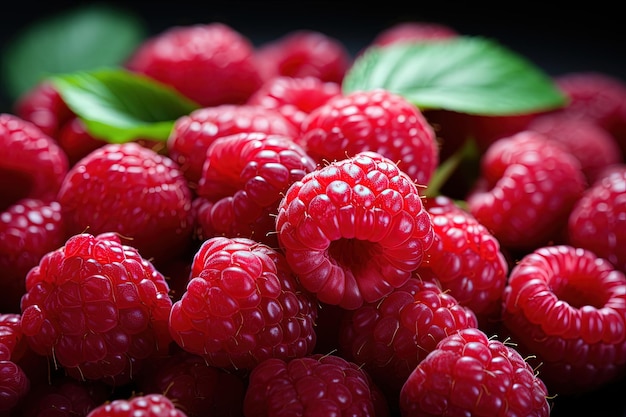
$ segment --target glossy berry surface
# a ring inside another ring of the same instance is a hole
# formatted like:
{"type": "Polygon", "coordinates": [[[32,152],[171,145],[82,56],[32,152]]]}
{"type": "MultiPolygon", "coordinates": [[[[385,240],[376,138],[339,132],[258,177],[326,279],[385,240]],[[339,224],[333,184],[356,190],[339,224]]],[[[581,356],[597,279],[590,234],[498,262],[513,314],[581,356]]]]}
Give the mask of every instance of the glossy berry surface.
{"type": "Polygon", "coordinates": [[[365,302],[375,302],[406,282],[422,262],[425,251],[433,244],[433,230],[431,220],[423,205],[416,185],[395,163],[377,153],[363,152],[354,157],[334,162],[306,175],[291,186],[280,203],[276,223],[279,242],[292,269],[305,289],[315,294],[320,301],[350,309],[357,308],[365,302]]]}
{"type": "Polygon", "coordinates": [[[127,399],[118,399],[104,403],[92,410],[86,417],[189,417],[182,410],[178,409],[172,401],[164,395],[160,394],[148,394],[146,395],[140,395],[127,399]]]}

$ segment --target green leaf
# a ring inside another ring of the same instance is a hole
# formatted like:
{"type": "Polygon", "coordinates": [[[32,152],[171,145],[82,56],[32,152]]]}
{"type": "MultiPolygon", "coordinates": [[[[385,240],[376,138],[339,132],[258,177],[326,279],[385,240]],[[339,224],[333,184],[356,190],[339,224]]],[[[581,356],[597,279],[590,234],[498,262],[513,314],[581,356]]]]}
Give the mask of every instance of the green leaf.
{"type": "Polygon", "coordinates": [[[176,119],[191,112],[200,106],[168,86],[142,75],[122,69],[101,69],[54,76],[50,80],[73,112],[82,119],[90,133],[94,136],[112,143],[121,143],[137,139],[166,140],[176,119]]]}
{"type": "Polygon", "coordinates": [[[41,19],[23,29],[12,37],[1,57],[3,81],[3,87],[13,101],[49,75],[120,65],[145,38],[147,32],[144,22],[123,9],[101,4],[90,4],[41,19]]]}
{"type": "Polygon", "coordinates": [[[342,87],[345,92],[383,88],[401,95],[422,109],[444,109],[477,115],[503,115],[522,114],[559,108],[566,104],[566,98],[549,76],[526,59],[492,40],[479,37],[460,36],[446,41],[399,44],[383,47],[372,47],[357,59],[345,77],[342,87]]]}

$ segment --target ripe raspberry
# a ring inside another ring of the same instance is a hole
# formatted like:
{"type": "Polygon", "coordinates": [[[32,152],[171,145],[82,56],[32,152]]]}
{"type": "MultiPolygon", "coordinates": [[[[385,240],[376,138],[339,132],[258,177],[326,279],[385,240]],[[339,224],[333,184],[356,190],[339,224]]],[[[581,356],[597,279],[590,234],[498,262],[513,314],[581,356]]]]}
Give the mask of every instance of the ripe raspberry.
{"type": "Polygon", "coordinates": [[[527,128],[545,135],[548,139],[562,145],[579,160],[581,167],[588,183],[592,183],[600,170],[609,165],[620,163],[624,161],[619,145],[613,136],[602,127],[588,120],[571,118],[556,113],[542,115],[530,122],[527,128]]]}
{"type": "Polygon", "coordinates": [[[199,109],[177,119],[167,142],[168,155],[179,165],[190,185],[194,190],[201,176],[207,149],[217,138],[243,132],[254,132],[283,135],[291,137],[297,136],[298,130],[281,114],[277,110],[251,105],[233,105],[225,104],[223,105],[199,109]]]}
{"type": "Polygon", "coordinates": [[[521,352],[534,355],[537,363],[541,363],[541,376],[552,393],[563,394],[589,392],[626,374],[626,291],[626,276],[607,261],[587,250],[566,245],[558,245],[539,248],[522,258],[511,272],[508,284],[504,292],[503,323],[521,352]]]}
{"type": "Polygon", "coordinates": [[[27,394],[30,389],[30,381],[20,366],[11,359],[11,353],[9,347],[0,343],[0,413],[11,411],[19,405],[22,400],[27,394]]]}
{"type": "Polygon", "coordinates": [[[263,361],[253,369],[249,377],[249,383],[244,400],[244,416],[249,417],[271,417],[305,415],[310,416],[371,416],[384,417],[388,415],[388,407],[377,388],[367,373],[355,364],[332,354],[326,355],[317,354],[294,359],[287,362],[277,358],[271,358],[263,361]]]}
{"type": "Polygon", "coordinates": [[[339,83],[333,82],[326,82],[314,76],[300,77],[278,76],[266,81],[248,100],[247,105],[254,105],[277,110],[297,127],[299,133],[302,123],[307,115],[334,97],[341,95],[341,87],[339,83]]]}
{"type": "Polygon", "coordinates": [[[43,255],[61,246],[65,241],[65,230],[63,224],[60,204],[56,201],[46,202],[36,199],[25,198],[16,203],[0,214],[0,271],[0,292],[2,296],[0,300],[0,312],[20,313],[20,300],[25,291],[25,278],[29,270],[38,264],[43,255]]]}
{"type": "Polygon", "coordinates": [[[314,326],[318,311],[310,296],[300,289],[293,274],[281,253],[265,245],[246,238],[215,237],[205,241],[194,257],[189,283],[181,299],[174,303],[169,320],[170,331],[176,343],[184,350],[202,356],[209,365],[223,368],[249,370],[265,359],[271,357],[288,359],[306,356],[312,351],[315,343],[314,326]]]}
{"type": "Polygon", "coordinates": [[[623,155],[626,155],[626,83],[622,79],[600,72],[586,71],[566,73],[555,77],[555,82],[568,98],[569,102],[567,106],[556,111],[572,118],[592,121],[605,129],[614,136],[622,151],[623,155]]]}
{"type": "Polygon", "coordinates": [[[167,396],[176,406],[190,417],[205,417],[210,409],[210,417],[232,417],[243,416],[243,401],[245,393],[244,379],[236,374],[208,365],[201,356],[189,353],[183,350],[177,350],[170,356],[163,359],[155,369],[139,382],[138,386],[143,393],[159,393],[167,396]]]}
{"type": "Polygon", "coordinates": [[[262,82],[254,57],[255,50],[251,41],[241,33],[229,26],[218,22],[172,27],[143,42],[126,62],[126,66],[129,70],[146,75],[175,88],[181,93],[205,107],[214,106],[227,103],[239,104],[245,102],[253,92],[259,88],[262,82]]]}
{"type": "Polygon", "coordinates": [[[309,155],[318,162],[340,160],[364,151],[376,152],[396,162],[400,168],[419,184],[427,185],[438,164],[438,146],[433,128],[426,120],[418,108],[401,96],[382,89],[368,91],[358,91],[332,99],[309,114],[302,125],[302,132],[299,139],[309,155]]]}
{"type": "Polygon", "coordinates": [[[197,192],[198,196],[193,203],[197,210],[196,217],[199,239],[203,240],[218,235],[230,237],[246,237],[273,247],[278,245],[275,230],[275,219],[280,201],[289,186],[316,168],[316,164],[291,137],[254,132],[236,134],[219,138],[212,143],[207,151],[207,158],[197,192]]]}
{"type": "Polygon", "coordinates": [[[530,366],[515,349],[497,340],[488,338],[480,329],[470,328],[454,333],[439,342],[436,348],[413,371],[402,388],[400,396],[400,408],[404,417],[473,416],[509,416],[546,417],[550,415],[550,406],[547,387],[530,366]]]}
{"type": "Polygon", "coordinates": [[[36,198],[46,201],[54,200],[69,167],[67,156],[54,140],[41,131],[38,127],[28,121],[13,115],[0,113],[0,151],[2,155],[0,162],[0,212],[4,211],[13,204],[23,198],[36,198]]]}
{"type": "Polygon", "coordinates": [[[95,150],[70,169],[65,178],[57,197],[62,208],[63,218],[70,236],[87,230],[93,234],[116,232],[144,256],[160,264],[183,252],[191,240],[193,228],[192,193],[179,167],[169,158],[133,142],[119,144],[107,144],[95,150]]]}
{"type": "Polygon", "coordinates": [[[132,397],[128,399],[116,399],[112,401],[101,404],[90,412],[86,417],[188,417],[183,411],[177,408],[173,402],[167,397],[161,394],[146,394],[132,397]]]}
{"type": "Polygon", "coordinates": [[[612,263],[614,267],[626,273],[626,165],[621,164],[622,170],[616,167],[602,175],[585,191],[583,195],[575,204],[568,218],[568,243],[573,246],[587,249],[612,263]]]}
{"type": "Polygon", "coordinates": [[[357,309],[348,311],[342,317],[339,340],[341,356],[363,367],[372,377],[377,386],[381,387],[391,405],[397,403],[402,386],[412,371],[435,347],[440,340],[460,329],[477,326],[477,319],[472,311],[460,305],[456,299],[433,281],[422,281],[419,275],[415,275],[402,286],[398,288],[378,302],[365,304],[357,309]]]}
{"type": "Polygon", "coordinates": [[[73,236],[60,248],[45,255],[39,264],[30,271],[26,278],[26,293],[22,299],[22,331],[32,350],[53,360],[56,366],[66,370],[68,375],[81,380],[100,380],[115,385],[127,383],[140,369],[143,360],[165,350],[171,339],[168,332],[168,317],[172,304],[168,294],[169,289],[164,277],[132,247],[123,245],[117,235],[110,233],[96,236],[83,234],[73,236]]]}
{"type": "Polygon", "coordinates": [[[460,207],[451,199],[445,196],[424,199],[424,204],[432,219],[435,236],[434,243],[426,253],[424,264],[418,269],[418,273],[432,275],[441,283],[442,287],[462,305],[471,309],[476,315],[482,330],[489,331],[499,318],[502,292],[506,283],[509,270],[507,261],[496,238],[472,215],[460,207]]]}
{"type": "Polygon", "coordinates": [[[12,359],[19,359],[20,353],[23,347],[23,340],[21,326],[21,315],[17,313],[2,313],[0,316],[0,345],[6,346],[12,359]]]}
{"type": "Polygon", "coordinates": [[[411,179],[390,160],[374,152],[362,152],[351,158],[333,162],[306,175],[290,187],[279,206],[276,224],[279,242],[285,253],[288,262],[302,285],[322,302],[340,306],[347,309],[356,309],[365,302],[375,302],[404,284],[421,264],[425,252],[432,244],[434,234],[430,217],[424,208],[417,187],[411,179]]]}
{"type": "Polygon", "coordinates": [[[459,35],[457,31],[451,27],[442,23],[426,21],[404,21],[392,25],[384,29],[378,33],[372,42],[372,46],[386,46],[402,42],[411,42],[434,41],[444,40],[454,38],[459,35]]]}
{"type": "Polygon", "coordinates": [[[277,76],[304,77],[312,76],[327,82],[340,83],[352,63],[352,57],[344,44],[337,39],[318,31],[301,29],[289,32],[281,37],[265,43],[256,48],[255,54],[262,79],[266,81],[277,76]]]}
{"type": "Polygon", "coordinates": [[[481,162],[481,175],[475,187],[466,198],[470,213],[494,235],[505,249],[528,251],[547,243],[562,240],[562,234],[566,227],[567,218],[574,204],[581,195],[586,183],[578,160],[560,146],[550,142],[540,133],[527,130],[494,142],[483,156],[481,162]]]}

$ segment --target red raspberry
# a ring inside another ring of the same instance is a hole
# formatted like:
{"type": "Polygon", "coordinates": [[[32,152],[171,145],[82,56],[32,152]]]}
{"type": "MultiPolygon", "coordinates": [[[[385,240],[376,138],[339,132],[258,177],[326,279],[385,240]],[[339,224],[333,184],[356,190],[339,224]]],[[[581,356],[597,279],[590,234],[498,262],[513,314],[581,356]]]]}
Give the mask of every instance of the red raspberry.
{"type": "Polygon", "coordinates": [[[372,42],[372,46],[386,46],[402,42],[413,42],[432,41],[445,40],[457,37],[459,35],[457,31],[451,27],[442,23],[426,21],[404,21],[392,25],[384,29],[378,33],[372,42]]]}
{"type": "Polygon", "coordinates": [[[427,185],[438,164],[438,145],[433,128],[426,120],[418,108],[401,96],[385,90],[378,89],[370,91],[358,91],[332,99],[309,114],[302,125],[302,132],[299,139],[309,155],[318,162],[340,160],[364,151],[376,152],[396,162],[400,168],[419,184],[427,185]]]}
{"type": "Polygon", "coordinates": [[[614,267],[626,273],[626,165],[621,164],[619,170],[616,166],[611,170],[600,176],[595,183],[590,186],[576,203],[568,218],[568,243],[573,246],[585,248],[612,263],[614,267]]]}
{"type": "Polygon", "coordinates": [[[30,390],[30,381],[20,366],[11,359],[11,350],[5,345],[0,342],[0,413],[11,411],[17,407],[30,390]]]}
{"type": "Polygon", "coordinates": [[[289,186],[316,168],[316,164],[291,137],[253,132],[232,135],[219,138],[212,143],[207,152],[207,158],[197,191],[198,197],[193,203],[197,210],[196,217],[199,231],[198,236],[202,240],[219,235],[231,237],[247,237],[274,247],[278,245],[275,230],[275,219],[280,201],[289,186]]]}
{"type": "Polygon", "coordinates": [[[193,228],[192,193],[179,167],[169,158],[133,142],[119,144],[107,144],[95,150],[69,170],[57,195],[62,208],[64,222],[70,235],[80,233],[86,230],[93,234],[116,232],[146,258],[150,258],[159,265],[183,252],[191,240],[193,228]]]}
{"type": "Polygon", "coordinates": [[[262,81],[254,59],[254,47],[251,41],[241,33],[229,26],[218,22],[173,27],[145,41],[137,49],[127,61],[126,67],[132,71],[146,75],[173,87],[186,96],[205,107],[229,103],[239,104],[245,102],[253,92],[260,87],[262,81]]]}
{"type": "Polygon", "coordinates": [[[504,248],[514,250],[527,251],[556,240],[563,240],[561,235],[566,227],[567,218],[574,204],[581,195],[586,183],[579,162],[572,154],[546,139],[544,135],[531,131],[523,131],[512,136],[500,139],[492,144],[481,159],[481,175],[475,187],[466,198],[470,213],[496,237],[504,248]]]}
{"type": "Polygon", "coordinates": [[[0,345],[6,346],[10,354],[10,357],[14,359],[19,359],[20,352],[23,348],[23,340],[21,326],[21,314],[15,313],[2,313],[0,316],[0,345]]]}
{"type": "Polygon", "coordinates": [[[9,114],[0,114],[0,151],[2,155],[0,162],[0,212],[4,211],[13,204],[23,198],[36,198],[46,201],[54,200],[69,167],[67,156],[54,140],[41,131],[37,126],[19,117],[9,114]]]}
{"type": "Polygon", "coordinates": [[[434,243],[426,253],[424,263],[417,271],[423,275],[434,275],[441,284],[460,304],[471,309],[477,316],[481,329],[488,331],[499,318],[502,292],[506,283],[509,270],[507,261],[496,238],[475,217],[459,206],[451,199],[445,196],[424,199],[424,204],[432,219],[435,236],[434,243]]]}
{"type": "Polygon", "coordinates": [[[488,338],[486,334],[474,327],[454,333],[439,342],[436,348],[413,371],[402,388],[400,396],[400,406],[403,417],[476,416],[507,416],[548,417],[551,411],[546,386],[520,354],[512,347],[498,340],[488,338]]]}
{"type": "Polygon", "coordinates": [[[302,285],[322,302],[340,306],[347,309],[356,309],[365,302],[375,302],[404,284],[421,264],[425,251],[431,246],[434,234],[430,217],[424,208],[416,185],[395,163],[377,153],[363,152],[352,158],[335,161],[308,174],[291,186],[279,206],[276,227],[280,244],[286,254],[286,258],[302,285]]]}
{"type": "Polygon", "coordinates": [[[210,410],[210,417],[243,417],[243,401],[245,393],[244,379],[236,374],[208,365],[201,356],[189,353],[183,350],[177,350],[170,356],[163,359],[155,369],[139,382],[138,386],[143,393],[159,393],[165,395],[176,404],[177,408],[183,411],[190,417],[205,417],[210,410]]]}
{"type": "Polygon", "coordinates": [[[265,359],[272,357],[287,359],[305,356],[312,352],[315,342],[314,326],[318,311],[312,299],[300,289],[293,274],[281,253],[263,244],[244,238],[215,237],[205,241],[194,257],[190,279],[185,292],[180,300],[174,303],[169,321],[170,331],[177,344],[186,351],[202,356],[209,365],[224,368],[249,370],[265,359]]]}
{"type": "Polygon", "coordinates": [[[67,374],[77,379],[100,380],[115,385],[127,383],[140,369],[143,360],[164,350],[171,341],[168,331],[168,317],[172,304],[168,294],[169,289],[164,277],[132,247],[123,245],[117,235],[110,233],[96,236],[85,234],[73,236],[60,248],[45,255],[39,264],[30,271],[26,278],[26,293],[22,299],[22,331],[32,350],[53,360],[55,365],[66,370],[67,374]]]}
{"type": "Polygon", "coordinates": [[[298,134],[297,128],[277,110],[251,105],[233,105],[225,104],[223,105],[199,109],[177,119],[167,142],[168,155],[180,166],[191,187],[195,188],[201,176],[207,150],[211,143],[220,137],[246,132],[256,132],[294,137],[298,134]]]}
{"type": "Polygon", "coordinates": [[[86,417],[188,417],[182,410],[178,409],[175,405],[169,398],[162,394],[148,394],[135,396],[128,399],[117,399],[103,403],[90,412],[86,417]]]}
{"type": "Polygon", "coordinates": [[[341,85],[336,82],[326,82],[316,77],[311,76],[303,77],[277,76],[266,81],[248,100],[247,104],[254,105],[277,110],[297,127],[298,131],[307,115],[334,97],[341,95],[341,85]]]}
{"type": "Polygon", "coordinates": [[[25,291],[25,278],[29,270],[38,264],[42,256],[51,251],[56,249],[65,242],[65,230],[63,224],[61,206],[57,201],[47,202],[36,199],[26,199],[19,201],[0,214],[0,268],[3,272],[0,276],[0,291],[3,295],[0,299],[0,312],[20,312],[20,300],[25,291]]]}
{"type": "Polygon", "coordinates": [[[279,38],[270,41],[257,47],[255,53],[261,75],[264,81],[278,76],[303,77],[313,76],[323,81],[341,83],[352,62],[352,58],[344,43],[319,31],[302,29],[289,32],[279,38]]]}
{"type": "Polygon", "coordinates": [[[566,73],[555,77],[555,81],[559,87],[569,99],[568,105],[558,110],[558,112],[570,117],[592,121],[605,129],[614,136],[624,154],[626,154],[626,83],[621,79],[601,72],[585,71],[566,73]]]}
{"type": "Polygon", "coordinates": [[[367,373],[355,364],[332,354],[326,355],[317,354],[294,359],[287,362],[277,358],[271,358],[263,361],[253,369],[249,377],[249,382],[244,401],[244,416],[249,417],[271,417],[305,415],[310,416],[371,416],[384,417],[389,415],[388,407],[377,388],[367,373]]]}
{"type": "Polygon", "coordinates": [[[583,172],[589,183],[593,182],[599,171],[609,165],[620,163],[624,161],[621,151],[617,142],[611,134],[599,125],[588,120],[571,118],[556,113],[539,116],[527,125],[527,129],[541,133],[550,140],[562,145],[579,160],[583,172]]]}
{"type": "Polygon", "coordinates": [[[460,305],[456,299],[433,281],[423,281],[416,275],[378,302],[366,304],[355,310],[347,311],[342,317],[339,341],[341,356],[363,367],[372,377],[377,386],[381,387],[390,404],[397,404],[401,388],[412,371],[436,346],[439,341],[458,330],[477,326],[477,320],[472,311],[460,305]]]}
{"type": "Polygon", "coordinates": [[[559,394],[589,392],[626,375],[626,294],[626,276],[607,261],[587,250],[566,245],[544,246],[523,257],[511,272],[508,284],[504,291],[503,324],[520,351],[536,357],[536,362],[541,364],[541,376],[552,392],[559,394]]]}

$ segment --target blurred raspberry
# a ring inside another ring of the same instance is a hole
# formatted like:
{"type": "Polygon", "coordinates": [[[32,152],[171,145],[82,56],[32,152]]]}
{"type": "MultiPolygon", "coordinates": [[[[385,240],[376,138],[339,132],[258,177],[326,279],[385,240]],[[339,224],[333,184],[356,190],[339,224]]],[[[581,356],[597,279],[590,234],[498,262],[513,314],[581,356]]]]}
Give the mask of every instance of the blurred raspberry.
{"type": "Polygon", "coordinates": [[[424,21],[402,21],[387,27],[377,34],[371,44],[373,46],[386,46],[402,42],[413,42],[432,41],[445,40],[457,37],[459,34],[455,29],[445,24],[436,22],[424,21]]]}
{"type": "Polygon", "coordinates": [[[86,417],[189,417],[182,410],[178,409],[174,403],[166,396],[162,394],[149,394],[133,396],[127,399],[120,398],[105,402],[100,405],[91,411],[86,417]]]}
{"type": "Polygon", "coordinates": [[[13,361],[11,357],[11,353],[9,349],[6,345],[0,343],[0,413],[9,412],[15,409],[29,392],[30,388],[30,381],[20,366],[13,361]]]}

